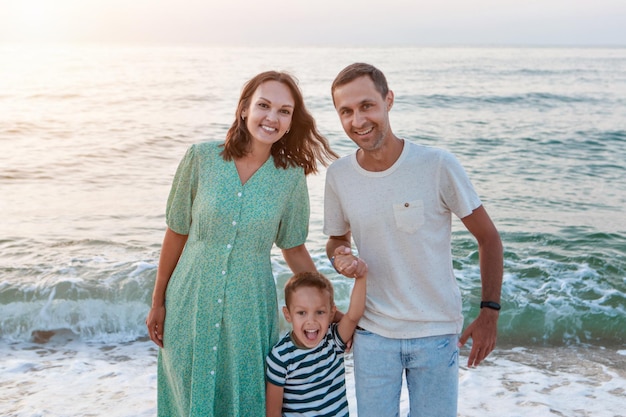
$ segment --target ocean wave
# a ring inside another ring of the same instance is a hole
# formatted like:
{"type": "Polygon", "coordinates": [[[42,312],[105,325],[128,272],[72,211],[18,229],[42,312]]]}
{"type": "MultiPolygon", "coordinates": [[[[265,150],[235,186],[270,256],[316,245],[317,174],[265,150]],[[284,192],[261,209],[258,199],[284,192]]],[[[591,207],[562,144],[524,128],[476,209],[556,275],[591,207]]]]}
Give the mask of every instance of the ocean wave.
{"type": "MultiPolygon", "coordinates": [[[[615,346],[626,343],[626,335],[621,329],[626,328],[626,251],[626,236],[618,233],[587,233],[584,229],[573,227],[561,231],[558,235],[545,233],[502,233],[505,249],[505,277],[502,290],[502,309],[500,317],[500,337],[505,343],[555,346],[577,344],[615,346]]],[[[472,304],[466,306],[466,318],[475,316],[480,296],[479,276],[475,268],[478,258],[473,241],[461,239],[459,253],[470,250],[470,255],[456,260],[455,269],[460,271],[460,284],[472,304]]]]}
{"type": "Polygon", "coordinates": [[[92,258],[74,259],[71,265],[61,266],[53,269],[27,268],[18,271],[5,269],[1,273],[36,274],[37,279],[20,282],[13,280],[0,282],[0,338],[21,341],[30,340],[43,332],[51,331],[55,332],[63,329],[71,331],[79,338],[87,340],[102,340],[129,341],[146,336],[144,321],[149,309],[156,268],[154,263],[142,261],[110,264],[105,258],[92,258]]]}
{"type": "MultiPolygon", "coordinates": [[[[503,233],[505,248],[505,277],[502,294],[503,309],[500,318],[500,341],[507,344],[560,346],[578,344],[613,346],[626,343],[626,337],[621,329],[626,328],[626,257],[626,236],[616,233],[586,233],[582,229],[572,228],[557,234],[503,233]]],[[[0,339],[24,341],[31,340],[44,332],[55,332],[64,329],[85,340],[133,340],[146,337],[144,321],[150,305],[156,270],[156,260],[114,262],[106,257],[75,256],[69,264],[53,267],[42,265],[21,270],[1,270],[0,275],[34,274],[37,279],[7,280],[0,283],[0,339]]],[[[472,239],[456,236],[454,269],[464,298],[463,310],[468,324],[478,313],[480,293],[477,249],[472,239]]],[[[290,273],[278,255],[272,261],[279,288],[290,273]]],[[[350,284],[336,279],[338,304],[342,307],[349,296],[350,284]]],[[[320,271],[332,277],[333,273],[322,252],[313,257],[320,271]]]]}
{"type": "Polygon", "coordinates": [[[408,105],[429,108],[470,108],[474,109],[483,108],[489,108],[495,106],[517,106],[536,109],[544,109],[573,104],[594,105],[600,99],[590,96],[580,95],[567,95],[544,92],[527,92],[529,93],[510,95],[486,95],[480,96],[435,94],[429,95],[404,95],[396,97],[396,102],[402,105],[408,105]]]}

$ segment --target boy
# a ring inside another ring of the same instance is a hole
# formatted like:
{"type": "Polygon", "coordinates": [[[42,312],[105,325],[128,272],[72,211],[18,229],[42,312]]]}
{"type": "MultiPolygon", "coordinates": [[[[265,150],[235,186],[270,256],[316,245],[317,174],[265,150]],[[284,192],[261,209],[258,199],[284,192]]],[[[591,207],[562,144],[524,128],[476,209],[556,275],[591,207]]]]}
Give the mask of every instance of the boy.
{"type": "Polygon", "coordinates": [[[267,358],[266,409],[267,417],[312,416],[330,415],[339,417],[349,415],[345,386],[343,358],[347,343],[351,341],[354,331],[365,308],[367,266],[362,260],[356,259],[359,264],[348,310],[338,323],[331,323],[336,311],[331,282],[319,272],[306,272],[293,275],[285,285],[285,304],[283,313],[287,321],[292,324],[293,330],[285,335],[273,348],[267,358]]]}

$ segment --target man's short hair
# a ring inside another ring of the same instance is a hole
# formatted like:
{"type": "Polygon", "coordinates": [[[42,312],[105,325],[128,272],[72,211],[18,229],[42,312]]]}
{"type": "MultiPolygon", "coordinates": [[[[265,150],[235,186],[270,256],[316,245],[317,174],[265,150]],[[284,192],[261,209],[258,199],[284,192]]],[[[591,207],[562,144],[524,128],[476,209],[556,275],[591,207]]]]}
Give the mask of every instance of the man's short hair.
{"type": "Polygon", "coordinates": [[[379,91],[383,99],[388,95],[389,90],[386,78],[382,71],[370,64],[364,63],[354,63],[344,68],[338,75],[337,75],[332,84],[331,89],[331,94],[333,97],[333,104],[334,102],[334,93],[337,88],[349,83],[363,76],[368,76],[373,82],[377,91],[379,91]]]}

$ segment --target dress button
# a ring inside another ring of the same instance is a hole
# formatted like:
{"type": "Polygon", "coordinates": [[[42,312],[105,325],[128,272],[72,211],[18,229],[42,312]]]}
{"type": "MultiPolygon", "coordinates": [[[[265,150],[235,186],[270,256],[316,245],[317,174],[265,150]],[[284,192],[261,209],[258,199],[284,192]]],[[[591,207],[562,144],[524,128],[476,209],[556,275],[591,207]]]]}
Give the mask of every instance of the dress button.
{"type": "Polygon", "coordinates": [[[226,273],[226,272],[224,269],[222,272],[222,275],[225,275],[226,273]]]}
{"type": "Polygon", "coordinates": [[[222,303],[222,299],[218,299],[217,301],[218,303],[222,303]]]}
{"type": "Polygon", "coordinates": [[[238,223],[235,221],[233,221],[232,224],[234,226],[238,223]]]}
{"type": "Polygon", "coordinates": [[[216,351],[217,350],[217,346],[214,346],[213,349],[213,351],[216,351]]]}
{"type": "Polygon", "coordinates": [[[220,326],[219,322],[218,324],[217,322],[215,325],[216,328],[219,328],[220,326]]]}
{"type": "Polygon", "coordinates": [[[215,371],[211,371],[210,374],[213,375],[215,374],[215,371]]]}
{"type": "Polygon", "coordinates": [[[232,245],[231,244],[227,244],[227,248],[230,249],[232,248],[232,245]]]}
{"type": "Polygon", "coordinates": [[[237,197],[239,197],[243,196],[242,195],[241,191],[240,193],[239,191],[237,195],[239,196],[237,197]]]}

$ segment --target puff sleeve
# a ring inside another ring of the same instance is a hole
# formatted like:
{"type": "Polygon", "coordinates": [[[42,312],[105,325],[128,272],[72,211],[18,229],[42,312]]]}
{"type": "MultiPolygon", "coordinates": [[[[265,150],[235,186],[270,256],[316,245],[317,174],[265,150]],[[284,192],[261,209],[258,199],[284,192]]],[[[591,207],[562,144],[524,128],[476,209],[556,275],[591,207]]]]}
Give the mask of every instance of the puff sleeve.
{"type": "Polygon", "coordinates": [[[289,249],[304,244],[308,235],[310,207],[307,183],[303,170],[299,169],[297,179],[291,193],[291,197],[285,206],[279,227],[276,240],[276,245],[282,249],[289,249]]]}
{"type": "Polygon", "coordinates": [[[197,192],[198,180],[196,150],[196,146],[192,145],[187,151],[179,164],[175,175],[167,202],[166,211],[166,223],[169,228],[176,233],[185,235],[189,234],[192,218],[192,207],[197,192]]]}

